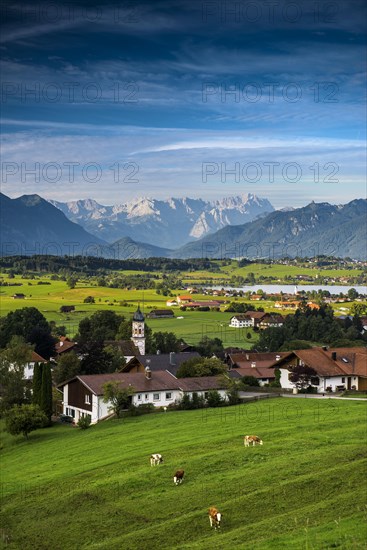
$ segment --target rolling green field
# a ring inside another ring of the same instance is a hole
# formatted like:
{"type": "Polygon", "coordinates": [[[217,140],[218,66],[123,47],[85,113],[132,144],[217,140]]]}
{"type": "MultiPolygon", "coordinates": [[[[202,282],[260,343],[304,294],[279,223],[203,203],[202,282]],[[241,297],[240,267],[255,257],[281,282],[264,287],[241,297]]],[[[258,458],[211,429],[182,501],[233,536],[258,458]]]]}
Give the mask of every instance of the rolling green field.
{"type": "Polygon", "coordinates": [[[2,545],[8,549],[66,550],[225,549],[360,549],[365,548],[366,488],[365,480],[366,450],[365,427],[366,403],[353,401],[275,398],[228,408],[162,413],[135,418],[108,421],[84,431],[71,426],[58,425],[31,433],[28,441],[3,434],[1,455],[2,475],[2,545]],[[210,529],[206,509],[214,505],[223,513],[222,527],[219,532],[210,529]],[[242,437],[253,432],[263,438],[264,446],[245,448],[242,437]],[[165,460],[161,466],[150,468],[149,457],[153,451],[162,453],[165,460]],[[172,477],[177,468],[185,468],[186,475],[182,485],[174,486],[172,477]]]}

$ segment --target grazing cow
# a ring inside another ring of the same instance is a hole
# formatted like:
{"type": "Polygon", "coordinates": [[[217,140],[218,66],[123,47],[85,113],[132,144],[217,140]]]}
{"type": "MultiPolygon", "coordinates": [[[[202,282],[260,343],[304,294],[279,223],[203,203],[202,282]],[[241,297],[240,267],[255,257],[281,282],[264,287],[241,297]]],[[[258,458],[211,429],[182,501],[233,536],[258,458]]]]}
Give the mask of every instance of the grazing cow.
{"type": "Polygon", "coordinates": [[[182,470],[177,470],[174,476],[174,481],[175,485],[182,483],[184,476],[184,470],[180,469],[182,470]]]}
{"type": "Polygon", "coordinates": [[[254,435],[246,435],[244,438],[244,444],[245,446],[249,446],[252,444],[254,447],[256,444],[263,445],[263,442],[258,436],[254,435]]]}
{"type": "Polygon", "coordinates": [[[159,464],[163,462],[163,458],[161,454],[152,454],[150,458],[150,462],[151,466],[159,465],[159,464]]]}
{"type": "Polygon", "coordinates": [[[222,514],[214,507],[212,507],[208,509],[210,525],[212,527],[214,526],[215,529],[220,528],[221,516],[222,514]]]}

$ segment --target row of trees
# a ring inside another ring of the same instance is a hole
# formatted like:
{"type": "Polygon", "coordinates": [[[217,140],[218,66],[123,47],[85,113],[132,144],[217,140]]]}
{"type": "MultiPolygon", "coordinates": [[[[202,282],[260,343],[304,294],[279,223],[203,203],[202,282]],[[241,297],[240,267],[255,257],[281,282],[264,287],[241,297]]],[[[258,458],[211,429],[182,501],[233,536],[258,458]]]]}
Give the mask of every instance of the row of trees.
{"type": "Polygon", "coordinates": [[[352,320],[348,318],[342,321],[336,320],[332,307],[323,305],[318,310],[305,307],[296,311],[294,315],[290,315],[286,316],[283,327],[271,327],[261,332],[259,340],[253,347],[258,351],[287,351],[293,349],[300,349],[300,343],[303,348],[311,347],[311,342],[329,344],[336,347],[355,345],[366,340],[366,335],[362,333],[362,324],[360,318],[356,315],[352,320]]]}

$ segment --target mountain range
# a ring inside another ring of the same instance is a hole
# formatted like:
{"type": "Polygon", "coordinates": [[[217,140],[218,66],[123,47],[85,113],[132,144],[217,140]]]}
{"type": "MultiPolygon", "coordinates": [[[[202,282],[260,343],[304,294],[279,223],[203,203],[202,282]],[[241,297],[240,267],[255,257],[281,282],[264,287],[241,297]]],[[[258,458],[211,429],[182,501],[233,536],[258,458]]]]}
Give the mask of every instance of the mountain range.
{"type": "Polygon", "coordinates": [[[258,197],[252,194],[247,194],[242,196],[228,197],[214,201],[205,201],[201,199],[183,198],[170,198],[166,200],[159,200],[145,197],[121,204],[112,206],[104,206],[91,199],[87,199],[64,203],[55,201],[49,202],[61,210],[70,220],[77,223],[90,233],[112,244],[122,237],[129,237],[135,240],[162,247],[177,248],[191,241],[195,241],[228,225],[236,225],[249,222],[264,214],[274,211],[274,208],[267,199],[258,197]]]}
{"type": "MultiPolygon", "coordinates": [[[[59,202],[57,207],[37,195],[26,195],[12,199],[0,193],[1,225],[1,256],[41,254],[64,255],[97,255],[110,258],[123,259],[152,257],[189,258],[199,257],[218,258],[278,258],[286,256],[312,257],[321,254],[358,259],[366,259],[367,200],[358,198],[345,205],[335,205],[313,202],[303,208],[289,208],[275,211],[268,200],[251,195],[243,197],[234,197],[211,203],[197,199],[170,199],[166,201],[143,199],[136,203],[136,211],[131,205],[129,217],[124,209],[125,227],[138,229],[133,235],[122,234],[112,243],[97,235],[91,233],[64,215],[59,202]],[[190,239],[181,246],[169,247],[164,243],[181,240],[190,226],[190,239]],[[210,234],[206,225],[193,236],[199,218],[211,221],[210,234]],[[143,218],[153,236],[146,242],[137,236],[145,232],[143,218]],[[257,218],[237,225],[228,224],[229,220],[247,219],[254,216],[257,208],[257,218]],[[176,228],[182,228],[181,236],[175,237],[176,228]],[[174,235],[166,235],[165,240],[158,239],[165,232],[174,235]],[[188,221],[190,215],[195,222],[191,227],[188,221]],[[216,224],[224,224],[221,229],[215,231],[216,224]],[[199,217],[193,216],[194,206],[199,217]],[[166,211],[170,214],[165,218],[166,211]],[[199,201],[202,207],[200,212],[199,201]]],[[[93,213],[89,218],[98,222],[98,213],[102,208],[112,209],[117,207],[104,207],[93,201],[78,201],[74,203],[68,203],[67,212],[74,208],[74,216],[88,217],[87,212],[93,213]]],[[[112,210],[108,210],[108,217],[101,213],[102,235],[106,234],[106,218],[112,216],[112,210]]],[[[118,226],[111,220],[114,233],[118,226]]]]}

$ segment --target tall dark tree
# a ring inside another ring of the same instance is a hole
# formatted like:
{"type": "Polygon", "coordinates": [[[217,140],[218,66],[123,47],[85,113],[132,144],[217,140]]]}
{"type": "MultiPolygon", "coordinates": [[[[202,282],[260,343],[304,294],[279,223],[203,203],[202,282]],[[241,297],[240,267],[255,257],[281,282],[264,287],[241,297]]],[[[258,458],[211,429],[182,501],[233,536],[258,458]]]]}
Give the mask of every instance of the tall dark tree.
{"type": "Polygon", "coordinates": [[[41,399],[42,377],[42,364],[38,363],[36,363],[34,367],[33,379],[32,386],[32,403],[36,405],[41,405],[41,399]]]}
{"type": "Polygon", "coordinates": [[[52,382],[51,369],[49,364],[44,364],[42,370],[42,381],[41,388],[40,407],[45,414],[49,421],[51,421],[52,411],[52,382]]]}
{"type": "Polygon", "coordinates": [[[75,339],[82,345],[89,341],[97,341],[114,340],[121,324],[125,319],[124,315],[119,315],[112,311],[107,310],[105,311],[98,311],[91,316],[90,318],[82,320],[79,324],[79,332],[75,339]]]}
{"type": "Polygon", "coordinates": [[[7,314],[0,322],[0,347],[5,347],[14,335],[22,336],[26,342],[35,345],[35,351],[47,359],[54,353],[54,345],[55,341],[51,335],[51,328],[45,317],[37,308],[31,307],[26,307],[7,314]]]}

